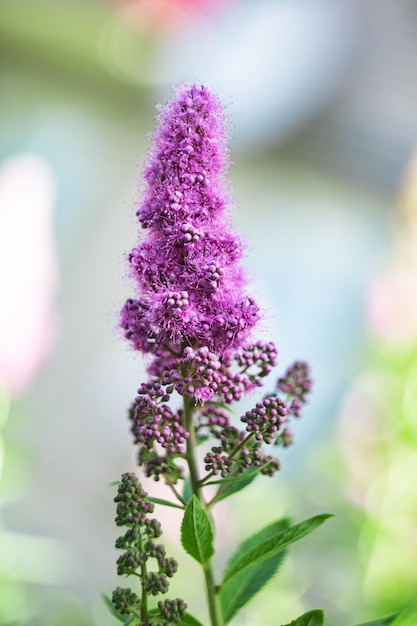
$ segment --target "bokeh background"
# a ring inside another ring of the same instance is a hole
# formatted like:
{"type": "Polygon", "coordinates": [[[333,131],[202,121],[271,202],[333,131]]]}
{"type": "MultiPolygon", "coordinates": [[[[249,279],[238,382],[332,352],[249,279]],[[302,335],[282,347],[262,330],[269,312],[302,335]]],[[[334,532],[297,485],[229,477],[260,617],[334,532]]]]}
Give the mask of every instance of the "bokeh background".
{"type": "MultiPolygon", "coordinates": [[[[337,515],[314,535],[296,545],[278,577],[234,623],[238,626],[276,626],[311,608],[325,608],[329,625],[344,626],[413,605],[417,592],[417,166],[412,156],[417,148],[417,1],[403,0],[0,0],[0,590],[0,624],[105,626],[114,623],[98,595],[116,587],[113,489],[108,484],[136,466],[125,412],[144,376],[144,362],[124,345],[117,327],[118,310],[131,293],[124,256],[139,236],[132,203],[138,198],[137,183],[154,123],[155,104],[170,95],[170,86],[182,81],[207,83],[225,101],[232,136],[230,177],[234,192],[233,218],[248,243],[247,265],[255,294],[266,312],[259,336],[275,340],[280,349],[281,372],[292,359],[309,359],[314,373],[314,395],[304,418],[296,427],[296,445],[281,454],[283,469],[274,479],[256,482],[242,498],[225,503],[218,516],[219,569],[239,538],[285,513],[300,519],[326,510],[337,515]]],[[[203,602],[195,566],[177,543],[178,519],[162,511],[170,551],[182,560],[181,574],[172,589],[198,613],[203,602]]]]}

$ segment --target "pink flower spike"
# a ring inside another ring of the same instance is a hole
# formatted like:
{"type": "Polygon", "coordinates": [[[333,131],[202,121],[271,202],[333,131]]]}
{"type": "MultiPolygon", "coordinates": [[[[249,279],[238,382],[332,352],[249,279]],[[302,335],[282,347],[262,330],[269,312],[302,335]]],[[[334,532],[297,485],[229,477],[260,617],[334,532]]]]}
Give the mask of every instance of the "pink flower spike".
{"type": "Polygon", "coordinates": [[[246,343],[249,334],[259,318],[259,310],[254,300],[244,293],[245,278],[240,262],[244,249],[239,238],[230,231],[227,211],[228,195],[226,177],[228,162],[227,136],[222,105],[216,96],[204,85],[184,85],[178,88],[173,99],[159,108],[158,126],[154,134],[144,175],[146,183],[143,200],[138,204],[137,214],[139,221],[149,235],[130,252],[131,273],[137,284],[139,298],[128,300],[121,313],[121,323],[125,336],[139,351],[155,353],[162,346],[178,347],[182,345],[205,346],[215,354],[222,354],[231,349],[235,352],[246,343]]]}

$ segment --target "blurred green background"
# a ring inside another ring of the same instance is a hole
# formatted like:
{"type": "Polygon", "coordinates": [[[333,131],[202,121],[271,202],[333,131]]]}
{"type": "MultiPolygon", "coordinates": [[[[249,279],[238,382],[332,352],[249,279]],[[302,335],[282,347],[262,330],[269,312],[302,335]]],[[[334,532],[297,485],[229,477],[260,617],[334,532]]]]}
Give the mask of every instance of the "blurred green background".
{"type": "MultiPolygon", "coordinates": [[[[143,361],[125,346],[117,329],[118,310],[131,293],[124,256],[140,235],[134,212],[139,176],[154,123],[155,104],[170,95],[170,86],[184,80],[207,83],[225,101],[232,135],[230,177],[234,192],[233,219],[248,242],[247,266],[256,297],[266,312],[258,335],[277,341],[282,369],[294,358],[309,359],[314,373],[314,395],[303,420],[296,425],[296,445],[282,453],[282,470],[276,478],[258,483],[218,512],[219,569],[239,538],[284,513],[299,519],[325,510],[337,516],[315,535],[296,546],[278,577],[234,623],[238,626],[270,626],[290,620],[307,608],[325,608],[329,625],[345,626],[412,605],[417,593],[417,224],[417,170],[412,157],[417,144],[417,2],[407,0],[0,0],[0,495],[0,624],[112,625],[98,594],[116,586],[113,490],[108,484],[136,466],[125,412],[145,374],[143,361]]],[[[179,518],[162,511],[166,541],[183,566],[172,592],[184,598],[196,614],[202,605],[196,567],[177,545],[179,518]]],[[[250,397],[241,405],[244,411],[255,399],[250,397]]]]}

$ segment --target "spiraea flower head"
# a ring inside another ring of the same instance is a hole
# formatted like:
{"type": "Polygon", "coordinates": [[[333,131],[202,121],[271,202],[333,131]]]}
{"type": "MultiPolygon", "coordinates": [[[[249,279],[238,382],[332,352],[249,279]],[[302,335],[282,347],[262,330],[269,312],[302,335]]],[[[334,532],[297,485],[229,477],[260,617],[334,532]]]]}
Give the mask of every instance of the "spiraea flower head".
{"type": "Polygon", "coordinates": [[[137,211],[139,222],[148,233],[129,254],[129,261],[137,287],[137,297],[128,300],[122,310],[121,323],[126,338],[139,350],[156,354],[161,346],[190,345],[194,347],[204,346],[213,352],[219,354],[242,347],[260,314],[255,301],[244,293],[245,278],[240,262],[243,252],[242,241],[230,230],[227,212],[228,194],[225,176],[228,158],[223,108],[217,97],[206,86],[193,85],[181,85],[176,91],[173,99],[160,108],[157,129],[153,136],[147,164],[144,174],[145,180],[144,198],[137,211]]]}

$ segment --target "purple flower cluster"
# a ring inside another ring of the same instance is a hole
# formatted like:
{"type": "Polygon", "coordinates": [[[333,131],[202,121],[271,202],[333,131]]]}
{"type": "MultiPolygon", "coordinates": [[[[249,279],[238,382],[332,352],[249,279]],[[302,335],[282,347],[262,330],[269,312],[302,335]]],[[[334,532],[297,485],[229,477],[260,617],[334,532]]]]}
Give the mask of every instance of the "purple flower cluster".
{"type": "Polygon", "coordinates": [[[272,342],[260,349],[260,343],[256,344],[256,348],[247,345],[243,350],[233,357],[229,353],[219,356],[212,352],[205,346],[195,349],[190,346],[184,348],[181,355],[174,359],[171,355],[165,354],[161,357],[156,357],[150,369],[150,373],[161,382],[157,384],[161,398],[164,394],[160,384],[166,386],[165,394],[170,394],[175,389],[180,395],[189,394],[197,404],[203,404],[215,398],[227,404],[240,400],[245,393],[257,386],[262,386],[262,380],[271,367],[271,363],[276,361],[277,350],[272,342]],[[248,356],[254,352],[261,357],[252,358],[248,365],[248,356]],[[164,362],[167,368],[163,368],[164,362]],[[256,367],[251,369],[251,365],[256,367]]]}
{"type": "Polygon", "coordinates": [[[307,394],[311,391],[312,385],[312,381],[308,364],[303,361],[297,361],[289,368],[288,368],[284,376],[279,379],[277,384],[278,388],[287,394],[287,399],[292,401],[287,403],[288,407],[288,412],[298,417],[301,417],[301,410],[307,399],[307,394]]]}
{"type": "Polygon", "coordinates": [[[205,467],[206,471],[211,471],[213,475],[218,475],[219,473],[222,477],[226,477],[232,470],[233,464],[233,460],[225,453],[221,447],[213,447],[211,451],[207,452],[206,456],[204,458],[205,467]]]}
{"type": "Polygon", "coordinates": [[[167,402],[171,395],[158,382],[142,383],[138,391],[139,395],[136,400],[131,411],[132,431],[136,443],[144,444],[150,450],[156,442],[170,454],[184,454],[184,445],[189,434],[182,425],[180,413],[174,414],[167,402]]]}
{"type": "Polygon", "coordinates": [[[193,396],[196,402],[203,403],[212,399],[216,396],[227,404],[240,399],[249,386],[250,382],[248,377],[239,373],[234,373],[227,367],[226,363],[230,364],[230,361],[218,357],[205,346],[200,348],[196,351],[190,347],[184,348],[184,356],[180,359],[180,363],[186,367],[187,375],[179,382],[175,385],[175,389],[182,395],[186,393],[193,396]]]}
{"type": "MultiPolygon", "coordinates": [[[[283,377],[278,380],[278,387],[287,393],[286,402],[275,393],[268,394],[250,410],[239,419],[246,425],[246,434],[234,427],[222,409],[216,408],[217,414],[209,404],[202,413],[208,417],[207,427],[211,434],[219,441],[220,445],[214,445],[204,458],[205,469],[215,475],[219,474],[224,478],[236,468],[240,471],[253,467],[262,467],[261,473],[271,475],[281,467],[277,459],[269,455],[265,456],[262,450],[262,444],[273,444],[287,447],[293,443],[293,436],[286,424],[291,414],[301,418],[301,406],[306,402],[312,383],[308,366],[305,362],[297,361],[288,369],[283,377]]],[[[236,359],[248,377],[248,369],[260,359],[259,355],[273,354],[276,361],[276,351],[273,344],[268,344],[267,352],[262,344],[256,344],[245,351],[236,359]],[[254,361],[249,354],[258,355],[254,361]]],[[[260,360],[267,363],[268,359],[260,360]]]]}
{"type": "Polygon", "coordinates": [[[259,341],[254,344],[243,347],[237,358],[238,365],[244,368],[243,371],[247,371],[254,380],[256,385],[256,378],[261,378],[267,376],[277,364],[278,360],[278,350],[273,342],[266,343],[259,341]],[[256,371],[252,372],[255,367],[256,371]]]}
{"type": "Polygon", "coordinates": [[[219,440],[219,445],[213,446],[209,452],[204,456],[205,470],[210,472],[215,476],[219,474],[224,478],[235,469],[240,473],[248,469],[261,468],[261,473],[271,476],[280,468],[279,460],[271,456],[265,456],[262,450],[262,442],[254,437],[248,436],[245,437],[245,433],[233,426],[226,426],[220,432],[215,435],[219,440]]]}
{"type": "Polygon", "coordinates": [[[286,420],[287,410],[285,402],[274,394],[265,397],[262,402],[258,402],[254,408],[241,417],[241,421],[247,424],[246,429],[247,432],[254,433],[255,437],[258,441],[264,441],[268,444],[272,442],[275,438],[282,425],[286,420]]]}
{"type": "Polygon", "coordinates": [[[136,349],[153,356],[148,371],[151,381],[141,385],[130,413],[135,444],[139,444],[139,463],[146,475],[158,480],[162,477],[172,488],[183,475],[183,469],[176,459],[186,457],[190,434],[185,427],[195,430],[199,442],[211,435],[216,443],[204,456],[206,471],[224,476],[258,466],[263,473],[272,475],[279,467],[278,460],[263,454],[262,445],[273,443],[287,446],[291,441],[291,432],[283,426],[290,414],[298,416],[311,384],[307,364],[296,362],[279,381],[278,387],[287,394],[285,401],[274,394],[267,395],[240,419],[246,430],[236,428],[232,423],[227,406],[263,384],[263,380],[277,364],[278,352],[273,342],[248,343],[248,337],[259,316],[258,306],[244,292],[245,278],[240,262],[243,252],[242,241],[230,231],[226,208],[228,197],[225,179],[228,160],[222,105],[205,86],[183,85],[176,91],[175,98],[160,108],[159,120],[144,173],[145,185],[143,201],[137,208],[137,218],[147,234],[128,255],[130,268],[137,287],[137,297],[127,300],[122,310],[120,323],[126,337],[136,349]],[[179,397],[185,398],[184,408],[174,411],[171,407],[179,397]],[[185,414],[193,404],[192,424],[185,414]]]}
{"type": "Polygon", "coordinates": [[[241,241],[229,231],[226,210],[228,195],[226,191],[225,175],[228,159],[222,106],[216,97],[204,86],[184,85],[177,90],[174,99],[160,109],[159,124],[154,136],[145,173],[146,187],[144,199],[136,212],[142,227],[149,230],[148,237],[134,248],[129,255],[130,266],[138,287],[139,298],[127,300],[121,314],[121,323],[125,336],[138,350],[155,354],[161,346],[206,346],[210,351],[220,354],[230,349],[236,350],[244,345],[249,333],[259,318],[258,308],[253,299],[243,293],[245,279],[239,262],[243,251],[241,241]]]}

